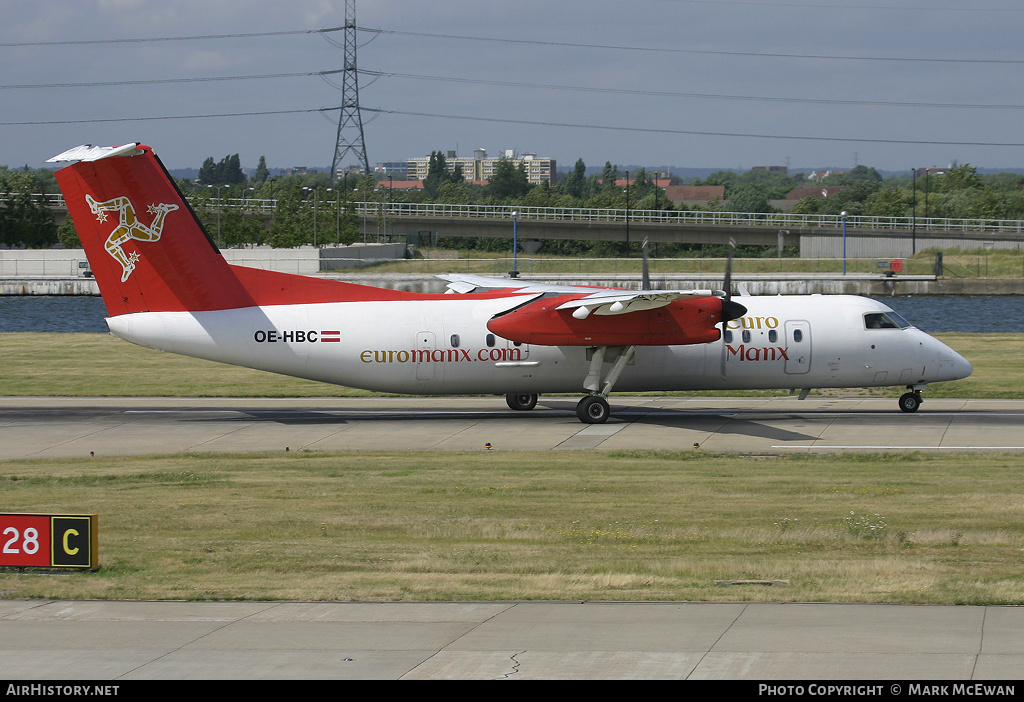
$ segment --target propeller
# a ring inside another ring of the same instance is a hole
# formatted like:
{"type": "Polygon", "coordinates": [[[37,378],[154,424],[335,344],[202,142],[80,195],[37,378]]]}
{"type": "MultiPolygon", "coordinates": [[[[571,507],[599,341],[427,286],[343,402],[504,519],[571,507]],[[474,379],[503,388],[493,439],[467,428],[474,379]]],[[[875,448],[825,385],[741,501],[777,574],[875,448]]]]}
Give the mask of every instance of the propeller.
{"type": "Polygon", "coordinates": [[[648,239],[645,235],[642,246],[642,290],[652,290],[649,272],[648,243],[648,239]]]}
{"type": "Polygon", "coordinates": [[[730,239],[723,288],[725,296],[722,303],[722,352],[720,364],[720,374],[723,382],[726,378],[726,361],[728,352],[725,341],[725,336],[728,322],[743,317],[747,312],[747,308],[741,304],[732,300],[732,266],[736,245],[734,239],[730,239]]]}

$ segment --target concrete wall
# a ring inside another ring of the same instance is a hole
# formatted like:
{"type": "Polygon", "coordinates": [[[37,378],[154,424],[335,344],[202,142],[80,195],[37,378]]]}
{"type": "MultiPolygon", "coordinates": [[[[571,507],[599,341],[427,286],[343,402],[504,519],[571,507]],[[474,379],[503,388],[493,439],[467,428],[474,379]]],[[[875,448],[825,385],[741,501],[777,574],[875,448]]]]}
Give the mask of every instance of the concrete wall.
{"type": "Polygon", "coordinates": [[[320,250],[320,269],[324,271],[366,267],[384,261],[390,261],[408,258],[408,246],[402,242],[395,244],[357,244],[346,246],[324,248],[320,250]]]}
{"type": "MultiPolygon", "coordinates": [[[[990,240],[965,240],[961,238],[943,238],[918,236],[915,241],[904,236],[889,238],[856,236],[848,233],[846,240],[846,254],[848,258],[904,258],[913,255],[915,248],[918,252],[928,249],[936,249],[944,251],[990,249],[1021,250],[1021,242],[994,238],[990,240]]],[[[833,235],[801,235],[800,240],[800,258],[843,258],[843,237],[839,234],[833,235]]]]}
{"type": "MultiPolygon", "coordinates": [[[[405,244],[357,244],[351,246],[319,249],[311,246],[307,246],[290,249],[278,249],[267,246],[237,249],[223,249],[222,254],[229,263],[256,268],[296,274],[315,275],[322,270],[329,270],[370,264],[385,260],[403,259],[407,257],[405,244]]],[[[0,278],[11,278],[37,276],[84,277],[89,268],[87,259],[83,249],[56,249],[20,250],[0,249],[0,278]]]]}

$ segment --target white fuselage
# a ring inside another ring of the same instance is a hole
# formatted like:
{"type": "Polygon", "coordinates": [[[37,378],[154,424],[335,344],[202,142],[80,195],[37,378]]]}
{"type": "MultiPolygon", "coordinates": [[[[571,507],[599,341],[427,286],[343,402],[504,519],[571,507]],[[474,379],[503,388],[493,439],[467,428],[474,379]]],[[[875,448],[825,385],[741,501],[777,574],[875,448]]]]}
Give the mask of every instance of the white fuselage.
{"type": "MultiPolygon", "coordinates": [[[[268,306],[206,312],[140,312],[107,319],[112,334],[140,345],[191,356],[351,387],[406,394],[481,394],[582,392],[593,350],[583,346],[521,346],[488,332],[488,319],[523,302],[529,295],[485,300],[453,296],[449,299],[350,302],[268,306]]],[[[918,385],[967,377],[972,365],[946,345],[914,327],[873,329],[864,322],[871,313],[891,311],[886,306],[862,296],[807,296],[741,297],[748,314],[727,324],[732,336],[713,343],[683,346],[640,346],[614,387],[616,391],[644,391],[895,386],[918,385]]]]}

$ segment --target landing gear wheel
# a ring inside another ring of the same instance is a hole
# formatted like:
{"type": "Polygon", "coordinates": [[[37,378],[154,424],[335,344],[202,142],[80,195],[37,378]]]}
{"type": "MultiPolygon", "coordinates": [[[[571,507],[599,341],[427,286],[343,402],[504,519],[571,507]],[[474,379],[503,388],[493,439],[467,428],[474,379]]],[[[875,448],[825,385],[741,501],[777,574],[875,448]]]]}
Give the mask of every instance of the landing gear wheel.
{"type": "Polygon", "coordinates": [[[898,403],[901,410],[905,412],[916,412],[919,408],[922,402],[922,399],[919,393],[908,392],[901,396],[898,403]]]}
{"type": "Polygon", "coordinates": [[[592,424],[597,424],[604,423],[610,415],[610,408],[605,398],[598,396],[587,396],[580,400],[577,406],[577,415],[581,422],[592,424]]]}
{"type": "Polygon", "coordinates": [[[538,401],[538,394],[510,393],[506,395],[506,402],[511,409],[519,411],[528,411],[534,409],[538,401]]]}

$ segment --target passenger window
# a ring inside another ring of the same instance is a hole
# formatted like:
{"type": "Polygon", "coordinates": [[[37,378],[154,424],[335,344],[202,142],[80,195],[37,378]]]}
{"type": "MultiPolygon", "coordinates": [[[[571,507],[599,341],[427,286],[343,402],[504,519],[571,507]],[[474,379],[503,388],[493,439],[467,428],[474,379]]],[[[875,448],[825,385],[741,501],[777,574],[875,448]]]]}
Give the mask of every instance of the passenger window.
{"type": "Polygon", "coordinates": [[[743,343],[750,343],[751,339],[751,332],[748,330],[742,330],[742,339],[743,343]]]}
{"type": "Polygon", "coordinates": [[[731,330],[726,330],[724,334],[724,339],[725,343],[732,343],[733,341],[733,334],[731,330]]]}
{"type": "Polygon", "coordinates": [[[460,344],[460,338],[458,334],[452,334],[450,340],[451,347],[458,348],[460,344]]]}
{"type": "Polygon", "coordinates": [[[803,338],[802,330],[796,328],[793,332],[793,338],[794,342],[802,342],[802,336],[803,338]]]}
{"type": "Polygon", "coordinates": [[[769,331],[768,336],[770,343],[776,343],[778,338],[777,331],[773,329],[769,331]]]}
{"type": "Polygon", "coordinates": [[[496,339],[494,334],[486,334],[486,343],[487,347],[492,347],[495,345],[496,339]]]}

